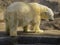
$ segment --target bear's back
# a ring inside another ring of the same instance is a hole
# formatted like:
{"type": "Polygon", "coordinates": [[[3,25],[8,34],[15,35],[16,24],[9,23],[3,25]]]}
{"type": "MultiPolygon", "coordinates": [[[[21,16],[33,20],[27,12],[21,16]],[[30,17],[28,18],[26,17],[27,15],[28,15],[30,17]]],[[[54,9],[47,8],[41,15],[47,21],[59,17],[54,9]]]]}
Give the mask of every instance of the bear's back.
{"type": "Polygon", "coordinates": [[[15,2],[13,3],[7,7],[7,11],[11,12],[18,11],[18,10],[24,13],[25,12],[31,11],[28,9],[30,9],[29,5],[27,3],[21,2],[15,2]]]}

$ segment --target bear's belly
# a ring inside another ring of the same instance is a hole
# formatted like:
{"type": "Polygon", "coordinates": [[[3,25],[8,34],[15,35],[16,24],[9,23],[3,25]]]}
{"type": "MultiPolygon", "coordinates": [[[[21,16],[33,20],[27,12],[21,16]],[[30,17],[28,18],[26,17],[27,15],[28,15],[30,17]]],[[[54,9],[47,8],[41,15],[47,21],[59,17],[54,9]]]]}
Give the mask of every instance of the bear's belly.
{"type": "Polygon", "coordinates": [[[25,26],[29,24],[31,24],[29,23],[33,20],[32,17],[30,17],[26,16],[25,18],[25,16],[23,17],[18,19],[18,26],[25,26]]]}

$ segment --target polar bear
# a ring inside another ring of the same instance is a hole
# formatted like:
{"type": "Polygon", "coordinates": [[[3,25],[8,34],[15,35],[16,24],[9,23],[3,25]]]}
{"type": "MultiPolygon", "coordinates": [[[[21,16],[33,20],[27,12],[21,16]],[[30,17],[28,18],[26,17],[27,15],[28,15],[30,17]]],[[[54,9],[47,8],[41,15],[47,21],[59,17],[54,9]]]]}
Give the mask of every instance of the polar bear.
{"type": "Polygon", "coordinates": [[[31,3],[19,2],[15,2],[13,3],[7,7],[6,11],[5,12],[4,16],[6,27],[6,29],[5,29],[8,35],[13,36],[17,36],[17,34],[16,30],[18,26],[22,26],[24,30],[24,32],[29,32],[30,28],[29,29],[29,24],[31,24],[35,33],[40,33],[44,31],[39,28],[41,20],[42,19],[47,19],[45,20],[51,19],[49,20],[54,20],[54,14],[52,10],[46,6],[36,3],[31,3]]]}

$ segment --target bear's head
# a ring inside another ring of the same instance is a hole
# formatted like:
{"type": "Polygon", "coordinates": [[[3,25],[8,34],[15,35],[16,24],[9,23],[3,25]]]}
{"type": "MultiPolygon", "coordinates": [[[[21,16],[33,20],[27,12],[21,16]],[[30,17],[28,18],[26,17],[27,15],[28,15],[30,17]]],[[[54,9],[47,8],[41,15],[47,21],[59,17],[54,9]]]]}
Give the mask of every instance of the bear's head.
{"type": "Polygon", "coordinates": [[[42,12],[41,15],[41,19],[44,19],[49,21],[53,21],[54,19],[54,14],[52,10],[53,9],[48,8],[42,12]]]}

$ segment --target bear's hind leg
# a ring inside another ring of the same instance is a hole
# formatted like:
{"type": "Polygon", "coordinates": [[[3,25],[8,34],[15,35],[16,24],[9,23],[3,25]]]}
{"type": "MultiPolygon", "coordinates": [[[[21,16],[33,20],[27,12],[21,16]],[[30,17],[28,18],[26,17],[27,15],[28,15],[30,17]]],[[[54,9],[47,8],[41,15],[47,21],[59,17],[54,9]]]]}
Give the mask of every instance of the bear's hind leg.
{"type": "Polygon", "coordinates": [[[15,15],[11,15],[10,18],[9,22],[10,32],[10,36],[17,36],[17,30],[16,30],[18,25],[17,24],[17,19],[15,15]]]}
{"type": "Polygon", "coordinates": [[[13,24],[10,28],[10,36],[17,36],[17,31],[16,28],[17,30],[16,26],[17,28],[16,24],[14,27],[13,24]]]}

